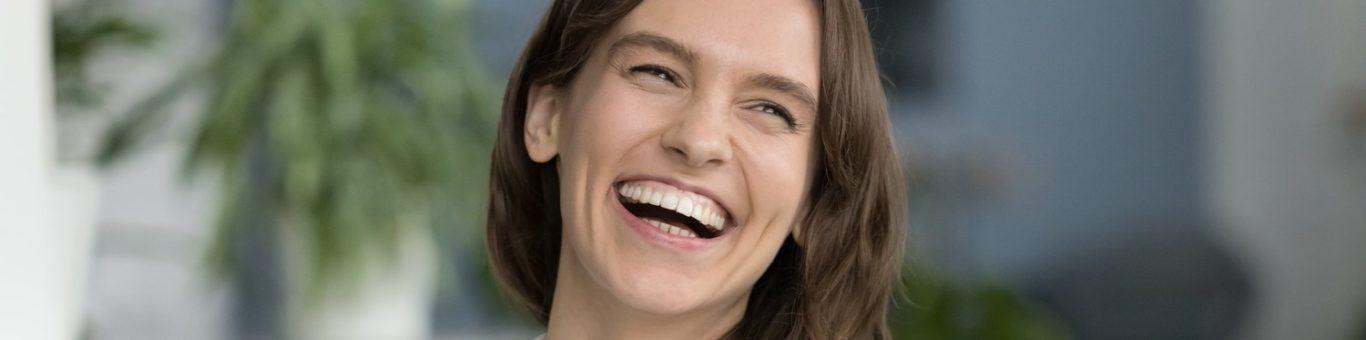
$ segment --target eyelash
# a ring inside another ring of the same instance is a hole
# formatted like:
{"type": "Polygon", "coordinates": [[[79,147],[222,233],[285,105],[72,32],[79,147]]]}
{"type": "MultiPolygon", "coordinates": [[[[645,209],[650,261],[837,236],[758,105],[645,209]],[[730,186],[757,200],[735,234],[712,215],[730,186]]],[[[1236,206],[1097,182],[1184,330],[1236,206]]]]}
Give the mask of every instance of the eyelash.
{"type": "MultiPolygon", "coordinates": [[[[667,82],[679,87],[683,87],[682,83],[677,75],[665,68],[660,66],[647,64],[629,68],[629,73],[643,73],[667,82]]],[[[776,116],[783,120],[787,124],[789,128],[794,130],[799,126],[794,116],[786,109],[782,106],[775,103],[767,102],[763,102],[758,105],[759,111],[776,116]]]]}
{"type": "Polygon", "coordinates": [[[798,126],[794,116],[786,109],[780,105],[768,102],[763,102],[757,106],[761,112],[771,114],[783,119],[790,129],[796,129],[798,126]],[[766,110],[764,109],[772,110],[770,111],[766,110]]]}
{"type": "Polygon", "coordinates": [[[677,86],[682,87],[682,84],[678,77],[672,72],[660,66],[654,65],[643,65],[630,68],[630,73],[644,73],[677,86]]]}

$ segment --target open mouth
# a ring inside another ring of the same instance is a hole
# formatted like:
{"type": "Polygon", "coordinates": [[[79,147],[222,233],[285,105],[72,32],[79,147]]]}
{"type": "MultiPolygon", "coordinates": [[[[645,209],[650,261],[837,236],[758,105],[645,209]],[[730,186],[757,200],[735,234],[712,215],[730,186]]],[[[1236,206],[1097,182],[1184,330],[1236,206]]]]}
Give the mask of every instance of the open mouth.
{"type": "Polygon", "coordinates": [[[673,187],[667,184],[654,181],[632,181],[619,184],[617,188],[618,198],[628,212],[666,233],[679,236],[706,239],[719,237],[728,231],[729,215],[722,206],[706,196],[673,187]]]}

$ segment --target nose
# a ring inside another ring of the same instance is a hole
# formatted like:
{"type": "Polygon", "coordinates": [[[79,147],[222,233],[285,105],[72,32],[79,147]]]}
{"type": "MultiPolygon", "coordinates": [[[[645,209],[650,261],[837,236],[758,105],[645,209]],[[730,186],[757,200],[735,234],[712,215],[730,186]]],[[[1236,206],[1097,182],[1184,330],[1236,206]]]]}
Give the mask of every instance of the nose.
{"type": "Polygon", "coordinates": [[[670,155],[691,167],[698,168],[723,164],[731,160],[731,147],[729,141],[729,127],[726,123],[728,105],[703,101],[698,101],[686,106],[661,137],[661,145],[670,155]]]}

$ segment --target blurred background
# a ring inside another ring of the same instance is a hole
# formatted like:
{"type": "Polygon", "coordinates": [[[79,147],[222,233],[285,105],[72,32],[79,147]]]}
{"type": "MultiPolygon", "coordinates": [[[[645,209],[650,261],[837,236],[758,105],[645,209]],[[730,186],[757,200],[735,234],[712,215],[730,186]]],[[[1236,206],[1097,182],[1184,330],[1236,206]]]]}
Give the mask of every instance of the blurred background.
{"type": "MultiPolygon", "coordinates": [[[[55,339],[530,339],[544,330],[505,303],[493,286],[482,248],[482,214],[488,155],[503,82],[549,0],[57,0],[11,3],[4,25],[2,99],[18,105],[13,124],[0,124],[8,168],[1,223],[50,225],[14,235],[7,244],[35,244],[25,235],[46,235],[51,249],[0,247],[43,258],[52,268],[8,266],[5,315],[30,315],[26,288],[52,293],[55,339]],[[54,281],[24,280],[37,271],[54,281]],[[12,152],[34,144],[41,154],[12,152]]],[[[945,0],[864,0],[888,86],[897,141],[907,163],[912,217],[905,296],[893,315],[898,339],[1366,339],[1366,0],[949,1],[945,0]]]]}

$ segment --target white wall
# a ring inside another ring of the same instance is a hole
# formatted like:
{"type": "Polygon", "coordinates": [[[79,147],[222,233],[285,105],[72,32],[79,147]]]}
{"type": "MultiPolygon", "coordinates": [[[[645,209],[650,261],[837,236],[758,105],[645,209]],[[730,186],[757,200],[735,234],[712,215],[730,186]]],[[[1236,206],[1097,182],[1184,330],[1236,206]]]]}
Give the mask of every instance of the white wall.
{"type": "Polygon", "coordinates": [[[40,0],[0,1],[0,135],[0,192],[0,229],[5,233],[0,239],[0,306],[0,338],[45,339],[70,339],[76,335],[76,279],[79,269],[71,263],[73,250],[68,240],[71,230],[53,224],[50,190],[53,186],[49,174],[53,166],[51,120],[50,46],[47,4],[40,0]]]}
{"type": "Polygon", "coordinates": [[[1366,218],[1366,149],[1350,147],[1366,136],[1349,137],[1344,126],[1349,85],[1366,90],[1366,2],[1354,0],[1216,0],[1208,3],[1205,52],[1208,116],[1204,123],[1208,135],[1206,172],[1211,215],[1216,217],[1223,232],[1236,242],[1253,272],[1256,300],[1244,334],[1247,339],[1344,339],[1360,331],[1366,319],[1366,218]]]}

